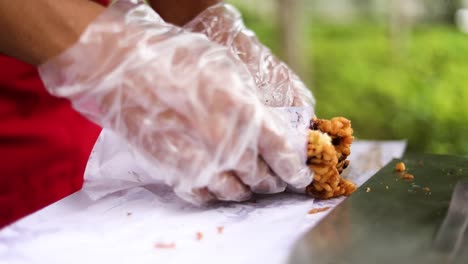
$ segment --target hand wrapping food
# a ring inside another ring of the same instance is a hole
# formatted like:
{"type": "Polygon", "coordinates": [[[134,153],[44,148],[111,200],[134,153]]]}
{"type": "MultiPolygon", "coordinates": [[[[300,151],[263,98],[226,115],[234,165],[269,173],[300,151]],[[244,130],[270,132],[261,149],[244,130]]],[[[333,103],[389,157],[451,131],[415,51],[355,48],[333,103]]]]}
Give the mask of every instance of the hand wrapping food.
{"type": "MultiPolygon", "coordinates": [[[[263,193],[283,192],[288,184],[296,188],[306,187],[312,180],[311,171],[306,167],[305,138],[303,147],[294,144],[292,136],[306,131],[291,131],[288,116],[277,110],[266,107],[258,98],[272,98],[272,102],[264,102],[271,106],[302,106],[312,99],[309,93],[302,94],[295,76],[284,73],[270,74],[269,69],[257,68],[263,77],[256,78],[257,88],[252,77],[253,68],[246,69],[238,59],[226,48],[210,41],[201,34],[190,33],[166,23],[149,7],[142,3],[135,4],[122,0],[110,7],[91,24],[73,47],[39,67],[40,75],[49,92],[57,96],[70,99],[75,109],[103,127],[110,129],[126,140],[131,146],[131,151],[150,177],[146,182],[163,181],[172,187],[178,196],[196,204],[216,200],[240,201],[248,199],[252,192],[263,193]],[[280,81],[273,92],[260,81],[264,79],[266,84],[285,78],[287,85],[280,81]]],[[[244,58],[244,63],[251,64],[244,58]]]]}
{"type": "MultiPolygon", "coordinates": [[[[266,105],[276,107],[289,107],[294,106],[309,107],[312,115],[315,102],[310,91],[292,70],[288,66],[273,55],[270,50],[260,43],[254,32],[246,27],[238,10],[230,4],[220,3],[210,7],[183,27],[189,30],[205,34],[211,40],[228,47],[242,61],[253,77],[262,102],[266,105]]],[[[349,195],[357,188],[354,184],[339,177],[342,172],[350,163],[346,159],[350,153],[350,146],[353,140],[352,131],[350,121],[343,118],[334,118],[330,120],[313,119],[317,127],[309,131],[308,150],[308,163],[314,175],[314,183],[309,185],[306,192],[314,197],[325,199],[345,195],[349,195]]]]}

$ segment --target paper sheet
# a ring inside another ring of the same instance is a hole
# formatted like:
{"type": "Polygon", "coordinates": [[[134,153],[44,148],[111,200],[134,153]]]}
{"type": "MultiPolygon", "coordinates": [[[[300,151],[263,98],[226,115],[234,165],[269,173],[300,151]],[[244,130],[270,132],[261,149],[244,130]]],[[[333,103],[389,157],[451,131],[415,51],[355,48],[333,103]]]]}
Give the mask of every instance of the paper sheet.
{"type": "MultiPolygon", "coordinates": [[[[122,190],[123,183],[113,186],[118,192],[101,197],[108,192],[98,185],[89,184],[85,188],[94,189],[91,193],[101,190],[101,195],[95,195],[93,200],[82,190],[0,231],[0,263],[173,263],[286,263],[293,243],[307,230],[311,228],[332,209],[314,214],[307,214],[310,209],[336,206],[343,198],[324,201],[316,201],[303,195],[290,193],[260,196],[247,203],[222,203],[202,208],[198,208],[181,201],[166,187],[160,184],[144,187],[136,187],[122,190]]],[[[351,165],[347,172],[349,177],[360,185],[393,158],[402,156],[406,143],[401,141],[386,142],[357,141],[352,145],[351,165]]],[[[117,164],[96,168],[102,173],[119,170],[137,177],[145,177],[138,174],[138,169],[127,163],[123,157],[116,157],[117,164]]],[[[99,153],[94,153],[96,159],[99,159],[99,153]]]]}

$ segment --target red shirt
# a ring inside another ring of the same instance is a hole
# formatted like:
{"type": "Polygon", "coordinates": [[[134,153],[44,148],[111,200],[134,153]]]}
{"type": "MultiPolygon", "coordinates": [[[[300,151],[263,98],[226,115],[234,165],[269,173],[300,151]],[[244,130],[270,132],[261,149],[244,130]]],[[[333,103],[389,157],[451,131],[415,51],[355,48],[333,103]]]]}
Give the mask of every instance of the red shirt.
{"type": "MultiPolygon", "coordinates": [[[[0,54],[0,228],[24,216],[48,205],[82,188],[84,171],[91,151],[100,132],[101,128],[84,118],[72,108],[69,101],[51,96],[46,90],[40,79],[36,68],[32,66],[7,56],[0,54]]],[[[96,0],[102,4],[107,4],[109,0],[96,0]]]]}

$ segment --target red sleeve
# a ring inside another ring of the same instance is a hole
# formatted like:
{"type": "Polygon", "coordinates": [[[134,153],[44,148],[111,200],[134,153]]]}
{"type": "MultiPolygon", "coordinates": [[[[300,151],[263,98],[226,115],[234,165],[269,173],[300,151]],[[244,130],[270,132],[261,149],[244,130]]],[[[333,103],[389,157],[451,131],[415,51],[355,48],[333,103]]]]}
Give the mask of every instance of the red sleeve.
{"type": "MultiPolygon", "coordinates": [[[[80,189],[82,185],[84,171],[92,148],[100,132],[101,128],[89,121],[73,110],[70,104],[67,100],[54,97],[47,93],[39,77],[36,68],[27,64],[4,55],[0,54],[0,224],[0,228],[22,217],[56,201],[80,189]]],[[[105,0],[98,0],[102,4],[106,5],[111,1],[105,0]]]]}

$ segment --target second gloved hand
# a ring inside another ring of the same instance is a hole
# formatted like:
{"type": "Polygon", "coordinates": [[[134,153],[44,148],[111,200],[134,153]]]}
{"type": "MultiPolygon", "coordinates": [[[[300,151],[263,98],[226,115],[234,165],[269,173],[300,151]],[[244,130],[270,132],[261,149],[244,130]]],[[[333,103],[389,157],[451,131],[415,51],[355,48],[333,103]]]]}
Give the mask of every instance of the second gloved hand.
{"type": "Polygon", "coordinates": [[[174,26],[164,23],[156,13],[145,4],[121,0],[112,6],[90,25],[75,45],[57,57],[40,66],[39,72],[49,92],[71,100],[75,109],[102,126],[114,130],[131,144],[136,156],[141,157],[149,174],[156,180],[162,180],[172,187],[181,198],[194,203],[201,203],[213,200],[227,200],[240,201],[248,199],[252,192],[271,193],[283,191],[287,184],[298,187],[305,187],[312,179],[304,161],[305,149],[293,147],[286,136],[289,128],[287,117],[272,112],[257,99],[255,85],[250,75],[228,49],[210,41],[203,35],[186,32],[174,26]]]}
{"type": "Polygon", "coordinates": [[[254,33],[245,26],[240,13],[236,8],[231,5],[224,3],[219,3],[208,8],[183,27],[193,32],[199,32],[204,34],[211,40],[222,45],[229,47],[232,52],[241,59],[251,75],[254,79],[261,102],[268,106],[275,107],[309,107],[312,115],[315,102],[311,92],[291,69],[283,62],[274,56],[268,48],[262,45],[254,33]]]}

